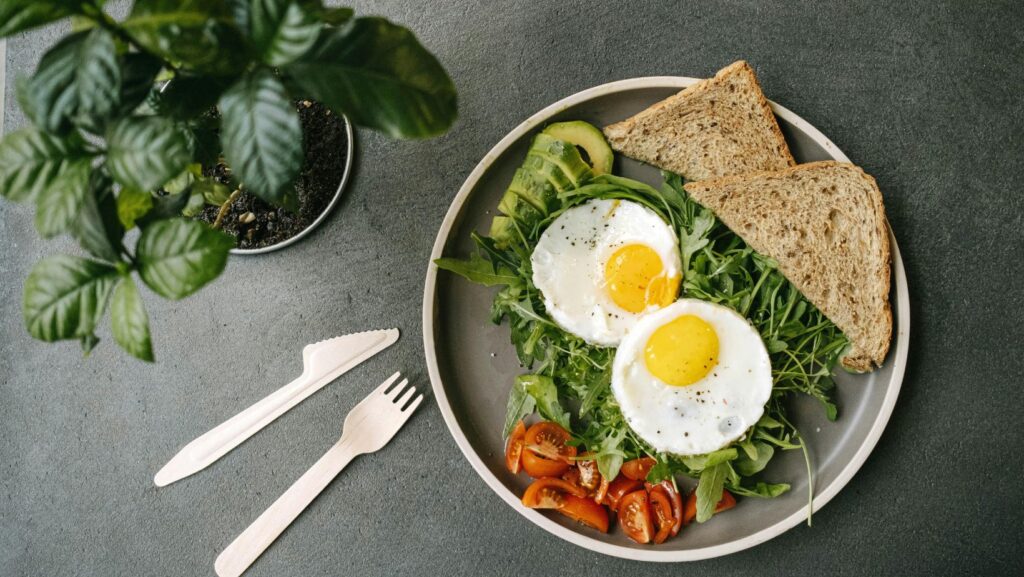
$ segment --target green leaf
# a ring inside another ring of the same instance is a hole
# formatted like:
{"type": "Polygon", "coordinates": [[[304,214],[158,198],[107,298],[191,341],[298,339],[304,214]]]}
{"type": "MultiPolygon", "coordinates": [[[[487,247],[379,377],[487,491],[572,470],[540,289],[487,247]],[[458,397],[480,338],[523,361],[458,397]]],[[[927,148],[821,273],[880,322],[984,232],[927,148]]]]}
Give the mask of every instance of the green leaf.
{"type": "Polygon", "coordinates": [[[90,186],[82,204],[72,232],[81,246],[96,257],[111,263],[119,262],[121,258],[122,240],[125,230],[119,218],[117,203],[114,196],[110,179],[98,171],[94,171],[90,180],[90,186]]]}
{"type": "Polygon", "coordinates": [[[303,156],[302,131],[299,117],[281,82],[269,69],[259,69],[242,78],[221,97],[219,105],[222,116],[221,140],[225,158],[247,190],[272,203],[281,204],[289,193],[294,193],[293,181],[301,169],[303,156]]]}
{"type": "Polygon", "coordinates": [[[120,115],[127,115],[136,110],[146,99],[153,90],[157,76],[163,67],[163,61],[149,54],[134,52],[123,55],[121,59],[121,91],[118,98],[119,104],[118,110],[120,115]]]}
{"type": "Polygon", "coordinates": [[[689,262],[691,257],[700,250],[707,246],[709,241],[706,237],[714,225],[715,221],[714,216],[708,211],[702,209],[700,213],[694,219],[691,232],[680,230],[680,250],[683,264],[682,267],[684,274],[689,270],[689,262]]]}
{"type": "Polygon", "coordinates": [[[303,6],[304,3],[294,0],[251,0],[249,18],[249,37],[262,61],[271,66],[282,66],[292,62],[306,53],[316,43],[321,27],[321,22],[303,6]]]}
{"type": "Polygon", "coordinates": [[[101,28],[96,28],[88,33],[80,46],[74,84],[77,91],[79,113],[94,119],[106,119],[118,106],[121,93],[122,72],[118,58],[114,39],[111,33],[101,28]]]}
{"type": "Polygon", "coordinates": [[[12,201],[36,201],[61,180],[69,165],[84,156],[77,138],[63,138],[35,130],[30,127],[8,134],[0,143],[0,195],[12,201]]]}
{"type": "Polygon", "coordinates": [[[696,490],[697,496],[697,521],[703,523],[713,516],[715,508],[722,497],[727,465],[723,463],[706,469],[701,473],[699,482],[696,490]]]}
{"type": "Polygon", "coordinates": [[[0,38],[19,33],[41,25],[45,25],[76,13],[81,3],[79,0],[2,0],[0,4],[0,38]]]}
{"type": "Polygon", "coordinates": [[[312,98],[347,116],[357,124],[380,130],[396,138],[421,138],[439,135],[447,131],[457,116],[456,94],[454,86],[444,69],[432,54],[423,47],[409,30],[381,18],[356,18],[342,27],[325,29],[316,47],[306,55],[286,68],[289,78],[312,98]]]}
{"type": "Polygon", "coordinates": [[[130,229],[134,227],[138,219],[147,214],[154,205],[154,200],[152,195],[148,192],[140,191],[136,189],[124,187],[121,190],[116,199],[117,215],[120,222],[125,229],[130,229]]]}
{"type": "Polygon", "coordinates": [[[106,308],[110,293],[118,276],[116,269],[110,265],[78,257],[59,255],[42,260],[33,267],[25,282],[23,297],[23,313],[26,326],[30,334],[37,339],[49,342],[66,339],[86,339],[86,343],[91,342],[94,331],[106,308]]]}
{"type": "Polygon", "coordinates": [[[232,193],[231,189],[213,178],[206,177],[198,180],[192,187],[193,192],[200,194],[206,203],[217,206],[223,205],[229,198],[232,193]]]}
{"type": "Polygon", "coordinates": [[[741,455],[735,462],[734,466],[737,472],[743,476],[751,476],[763,470],[774,454],[774,446],[763,442],[755,442],[751,444],[756,450],[754,457],[748,454],[741,455]]]}
{"type": "Polygon", "coordinates": [[[626,435],[626,430],[625,425],[623,425],[608,434],[599,442],[596,458],[600,474],[607,479],[613,479],[617,476],[624,461],[625,455],[621,448],[626,435]]]}
{"type": "Polygon", "coordinates": [[[36,126],[47,132],[57,133],[66,131],[70,126],[79,104],[76,82],[80,50],[90,32],[84,31],[67,36],[46,52],[41,59],[33,76],[26,80],[20,92],[22,106],[26,114],[36,126]]]}
{"type": "Polygon", "coordinates": [[[185,133],[169,119],[158,117],[129,117],[115,123],[107,133],[108,153],[107,164],[114,179],[126,187],[147,191],[155,189],[180,173],[190,161],[191,153],[185,133]]]}
{"type": "Polygon", "coordinates": [[[344,24],[353,18],[354,13],[353,9],[346,7],[321,7],[315,11],[320,20],[330,25],[336,26],[344,24]]]}
{"type": "Polygon", "coordinates": [[[50,238],[66,231],[76,219],[89,187],[91,166],[88,159],[83,158],[73,161],[66,165],[57,178],[38,199],[35,220],[36,227],[43,238],[50,238]]]}
{"type": "Polygon", "coordinates": [[[114,339],[125,351],[142,360],[150,362],[154,362],[150,333],[148,317],[135,283],[130,276],[124,276],[114,292],[111,302],[111,326],[114,339]]]}
{"type": "Polygon", "coordinates": [[[537,375],[521,375],[515,378],[517,386],[522,386],[525,390],[534,400],[541,416],[548,420],[556,422],[566,430],[571,430],[570,426],[569,413],[564,410],[558,398],[557,389],[553,380],[547,376],[537,375]]]}
{"type": "Polygon", "coordinates": [[[487,286],[518,285],[521,279],[505,267],[500,266],[497,273],[491,261],[485,259],[478,254],[474,253],[467,259],[443,258],[436,259],[434,262],[439,269],[450,271],[463,277],[472,282],[487,286]]]}
{"type": "Polygon", "coordinates": [[[151,52],[179,65],[181,69],[197,71],[213,75],[228,75],[241,70],[249,60],[241,34],[234,23],[230,2],[223,0],[136,0],[129,16],[122,24],[123,28],[142,46],[151,52]]]}
{"type": "Polygon", "coordinates": [[[734,486],[730,487],[730,491],[738,495],[761,498],[774,498],[783,494],[790,489],[790,485],[786,483],[771,484],[763,482],[757,482],[753,488],[738,486],[734,486]]]}
{"type": "Polygon", "coordinates": [[[736,459],[738,455],[736,448],[729,448],[723,449],[701,456],[687,457],[683,458],[684,464],[689,468],[696,471],[714,467],[720,464],[736,459]]]}
{"type": "Polygon", "coordinates": [[[174,218],[153,222],[144,228],[137,245],[137,257],[140,275],[146,284],[155,292],[166,298],[176,300],[188,296],[219,275],[225,267],[229,250],[235,245],[234,238],[203,223],[182,218],[174,218]]]}
{"type": "Polygon", "coordinates": [[[156,97],[156,106],[160,112],[181,120],[188,120],[209,112],[216,106],[218,100],[226,89],[231,86],[233,78],[213,78],[208,76],[186,73],[182,73],[175,76],[156,97]]]}
{"type": "Polygon", "coordinates": [[[518,422],[526,416],[532,414],[535,408],[535,400],[526,390],[525,383],[517,379],[513,384],[507,403],[506,416],[502,433],[502,438],[507,439],[518,422]]]}

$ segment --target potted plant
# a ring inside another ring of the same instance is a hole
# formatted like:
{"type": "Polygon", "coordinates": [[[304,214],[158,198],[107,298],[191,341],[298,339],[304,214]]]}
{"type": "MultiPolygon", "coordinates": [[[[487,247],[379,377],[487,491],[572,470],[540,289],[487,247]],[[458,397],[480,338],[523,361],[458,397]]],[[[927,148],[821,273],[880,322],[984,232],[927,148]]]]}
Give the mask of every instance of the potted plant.
{"type": "Polygon", "coordinates": [[[205,204],[235,201],[243,190],[270,204],[292,210],[298,205],[293,183],[304,162],[302,123],[295,103],[310,102],[396,138],[425,138],[446,132],[456,116],[455,88],[443,68],[407,29],[380,18],[355,18],[350,8],[325,8],[319,0],[136,0],[126,18],[118,22],[102,10],[103,0],[6,0],[0,3],[0,38],[72,16],[73,30],[43,55],[34,74],[17,82],[18,101],[32,125],[0,140],[0,194],[8,200],[35,203],[35,226],[45,238],[70,233],[89,256],[59,255],[41,260],[30,272],[24,286],[23,315],[29,334],[44,341],[78,340],[87,354],[99,341],[94,331],[109,308],[113,339],[129,353],[148,362],[154,359],[148,319],[135,278],[161,297],[181,300],[220,275],[236,239],[197,217],[205,204]]]}

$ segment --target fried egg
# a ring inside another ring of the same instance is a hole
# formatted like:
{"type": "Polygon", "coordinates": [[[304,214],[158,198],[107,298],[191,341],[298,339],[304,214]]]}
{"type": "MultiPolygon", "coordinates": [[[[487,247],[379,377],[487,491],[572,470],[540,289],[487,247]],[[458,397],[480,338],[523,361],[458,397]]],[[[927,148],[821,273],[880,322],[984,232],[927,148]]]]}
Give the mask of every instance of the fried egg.
{"type": "Polygon", "coordinates": [[[728,307],[693,299],[682,299],[640,319],[623,338],[614,358],[611,389],[627,422],[634,432],[657,450],[683,456],[700,455],[715,451],[738,439],[761,418],[772,391],[772,376],[768,352],[757,330],[743,317],[728,307]]]}
{"type": "Polygon", "coordinates": [[[543,233],[531,256],[534,284],[541,292],[546,310],[560,327],[592,344],[603,346],[616,346],[625,334],[643,315],[673,302],[677,297],[681,275],[681,262],[677,238],[672,228],[654,212],[638,203],[621,200],[595,199],[567,210],[557,217],[543,233]]]}

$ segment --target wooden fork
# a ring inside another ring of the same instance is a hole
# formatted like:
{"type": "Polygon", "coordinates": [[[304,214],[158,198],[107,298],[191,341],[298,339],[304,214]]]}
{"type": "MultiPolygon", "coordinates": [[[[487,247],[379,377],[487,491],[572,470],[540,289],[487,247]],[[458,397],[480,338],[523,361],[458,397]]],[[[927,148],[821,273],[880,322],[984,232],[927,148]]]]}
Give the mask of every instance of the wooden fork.
{"type": "Polygon", "coordinates": [[[236,577],[241,575],[356,456],[374,452],[385,446],[405,423],[423,400],[423,394],[413,399],[416,389],[411,387],[407,389],[408,379],[403,379],[393,388],[401,373],[396,372],[349,412],[344,422],[342,435],[338,442],[304,474],[220,554],[215,563],[215,571],[219,577],[236,577]]]}

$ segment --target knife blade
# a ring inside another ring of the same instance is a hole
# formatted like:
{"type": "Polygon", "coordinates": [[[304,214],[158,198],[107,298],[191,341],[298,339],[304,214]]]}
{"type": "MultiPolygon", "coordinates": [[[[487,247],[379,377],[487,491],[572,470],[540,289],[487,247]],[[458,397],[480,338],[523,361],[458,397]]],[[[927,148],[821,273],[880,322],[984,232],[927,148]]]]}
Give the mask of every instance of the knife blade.
{"type": "Polygon", "coordinates": [[[162,487],[195,473],[207,467],[290,409],[333,380],[396,342],[400,336],[397,328],[349,334],[308,345],[303,349],[303,373],[299,377],[185,446],[154,476],[154,484],[162,487]]]}

